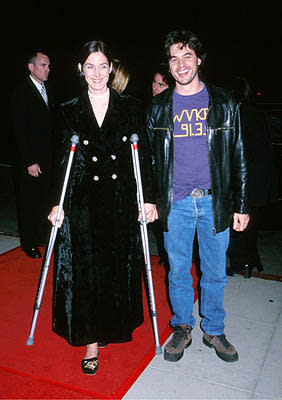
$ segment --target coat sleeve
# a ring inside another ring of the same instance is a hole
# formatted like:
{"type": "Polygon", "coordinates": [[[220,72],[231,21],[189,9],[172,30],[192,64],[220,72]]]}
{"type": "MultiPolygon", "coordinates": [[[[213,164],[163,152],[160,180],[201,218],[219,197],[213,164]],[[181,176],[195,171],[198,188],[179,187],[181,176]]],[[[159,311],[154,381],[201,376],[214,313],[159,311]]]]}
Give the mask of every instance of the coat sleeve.
{"type": "Polygon", "coordinates": [[[141,175],[143,189],[144,201],[145,203],[149,203],[156,204],[156,199],[155,188],[153,184],[153,178],[151,158],[151,153],[147,135],[146,136],[145,121],[145,116],[144,111],[141,106],[137,101],[134,106],[135,110],[133,112],[134,118],[135,120],[133,124],[136,128],[133,133],[137,133],[139,138],[138,147],[139,151],[139,155],[141,175]]]}
{"type": "Polygon", "coordinates": [[[36,154],[33,150],[30,134],[30,125],[29,121],[30,115],[29,103],[26,98],[23,88],[19,88],[18,90],[13,93],[11,100],[11,108],[12,126],[14,142],[15,142],[20,160],[25,167],[32,165],[38,162],[36,154]]]}
{"type": "Polygon", "coordinates": [[[71,129],[67,124],[65,116],[62,105],[56,110],[55,124],[56,126],[53,143],[53,149],[54,159],[52,167],[52,185],[50,197],[50,202],[51,206],[58,205],[60,200],[62,190],[67,166],[70,153],[71,141],[71,137],[73,133],[71,129]]]}
{"type": "Polygon", "coordinates": [[[151,106],[147,106],[145,112],[146,133],[147,138],[149,147],[150,156],[152,168],[153,177],[155,177],[156,173],[155,172],[155,157],[154,138],[153,120],[152,113],[152,108],[151,106]]]}
{"type": "Polygon", "coordinates": [[[236,213],[245,214],[249,212],[247,182],[248,177],[247,168],[246,154],[244,133],[241,128],[241,122],[240,109],[239,105],[235,105],[235,109],[233,123],[233,130],[235,134],[233,138],[232,163],[232,179],[234,195],[234,210],[236,213]]]}

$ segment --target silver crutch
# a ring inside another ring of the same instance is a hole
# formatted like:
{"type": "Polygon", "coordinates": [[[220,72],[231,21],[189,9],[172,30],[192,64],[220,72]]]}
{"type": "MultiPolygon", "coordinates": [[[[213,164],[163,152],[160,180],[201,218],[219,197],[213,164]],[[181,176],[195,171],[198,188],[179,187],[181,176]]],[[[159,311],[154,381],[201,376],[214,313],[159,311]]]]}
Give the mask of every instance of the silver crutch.
{"type": "Polygon", "coordinates": [[[154,331],[155,341],[155,354],[161,354],[162,352],[161,347],[159,342],[159,338],[157,320],[157,314],[155,302],[153,283],[151,267],[148,236],[147,223],[145,213],[143,193],[141,177],[140,168],[138,149],[138,144],[139,138],[137,134],[132,134],[130,138],[132,155],[134,171],[137,187],[137,201],[141,211],[141,215],[140,226],[143,248],[146,267],[147,276],[149,292],[152,318],[154,331]]]}
{"type": "Polygon", "coordinates": [[[69,158],[67,166],[61,195],[58,209],[54,226],[52,227],[47,250],[44,265],[42,271],[41,279],[38,288],[34,309],[33,317],[30,331],[29,336],[26,342],[26,345],[29,346],[33,345],[34,341],[34,333],[41,304],[43,294],[47,276],[51,257],[57,233],[59,220],[61,215],[62,210],[67,186],[76,145],[78,144],[79,140],[78,134],[71,137],[71,144],[69,158]]]}

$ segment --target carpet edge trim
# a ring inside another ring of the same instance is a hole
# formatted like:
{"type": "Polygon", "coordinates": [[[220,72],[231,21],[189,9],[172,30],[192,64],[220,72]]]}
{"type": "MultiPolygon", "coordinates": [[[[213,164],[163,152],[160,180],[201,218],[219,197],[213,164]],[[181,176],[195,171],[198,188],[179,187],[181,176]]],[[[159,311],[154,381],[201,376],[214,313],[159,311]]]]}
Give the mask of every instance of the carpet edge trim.
{"type": "MultiPolygon", "coordinates": [[[[129,375],[127,378],[116,392],[114,392],[113,397],[115,399],[119,399],[123,397],[128,391],[155,356],[155,343],[147,352],[144,356],[143,358],[129,375]]],[[[172,330],[169,325],[163,332],[160,336],[159,340],[161,346],[164,344],[166,340],[169,336],[172,331],[172,330]]]]}
{"type": "Polygon", "coordinates": [[[91,392],[85,389],[81,389],[71,385],[51,380],[40,376],[36,376],[22,371],[19,371],[0,365],[0,369],[1,369],[6,372],[23,377],[29,378],[33,380],[64,388],[74,392],[85,394],[89,395],[95,399],[100,399],[111,400],[111,397],[110,397],[93,392],[91,392]]]}

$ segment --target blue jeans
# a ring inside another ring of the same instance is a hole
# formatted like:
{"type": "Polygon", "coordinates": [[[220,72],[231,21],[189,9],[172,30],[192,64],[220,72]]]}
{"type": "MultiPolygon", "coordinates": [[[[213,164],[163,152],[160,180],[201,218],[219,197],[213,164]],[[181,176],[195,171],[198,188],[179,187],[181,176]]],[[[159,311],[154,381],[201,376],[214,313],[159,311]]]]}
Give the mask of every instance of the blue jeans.
{"type": "Polygon", "coordinates": [[[201,289],[201,296],[200,313],[202,317],[201,326],[204,332],[210,335],[220,335],[224,333],[224,324],[225,312],[223,306],[223,302],[224,288],[227,283],[226,268],[226,253],[229,241],[229,229],[214,235],[213,228],[212,196],[208,195],[197,199],[188,196],[183,200],[174,202],[168,220],[168,225],[169,231],[164,233],[164,243],[168,256],[170,265],[169,278],[169,294],[174,316],[171,321],[171,326],[186,324],[195,327],[195,319],[193,316],[193,305],[194,293],[192,285],[193,280],[190,271],[192,259],[193,243],[196,228],[199,246],[200,266],[202,274],[200,283],[201,289]]]}

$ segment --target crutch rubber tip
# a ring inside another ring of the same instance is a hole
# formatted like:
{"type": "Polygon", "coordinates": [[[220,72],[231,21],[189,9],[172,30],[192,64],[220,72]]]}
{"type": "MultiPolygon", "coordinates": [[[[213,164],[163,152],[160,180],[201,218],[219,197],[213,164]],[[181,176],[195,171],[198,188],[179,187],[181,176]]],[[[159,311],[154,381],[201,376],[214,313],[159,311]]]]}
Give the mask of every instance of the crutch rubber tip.
{"type": "Polygon", "coordinates": [[[162,354],[162,351],[161,346],[156,346],[155,350],[155,354],[158,355],[162,354]]]}
{"type": "Polygon", "coordinates": [[[26,342],[27,347],[28,346],[32,346],[34,342],[34,341],[32,337],[28,337],[27,341],[26,342]]]}

